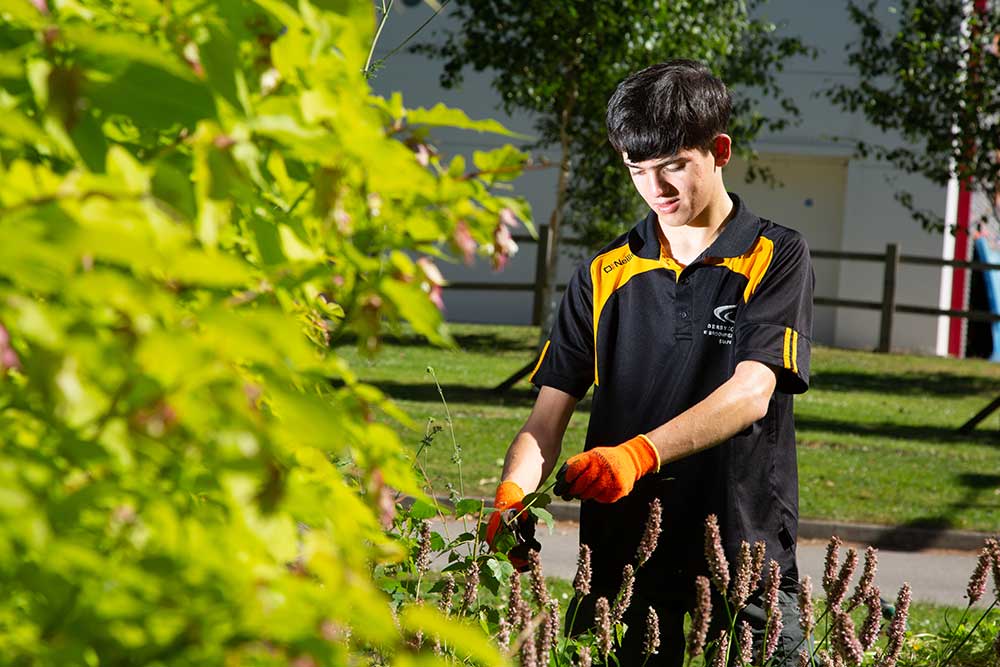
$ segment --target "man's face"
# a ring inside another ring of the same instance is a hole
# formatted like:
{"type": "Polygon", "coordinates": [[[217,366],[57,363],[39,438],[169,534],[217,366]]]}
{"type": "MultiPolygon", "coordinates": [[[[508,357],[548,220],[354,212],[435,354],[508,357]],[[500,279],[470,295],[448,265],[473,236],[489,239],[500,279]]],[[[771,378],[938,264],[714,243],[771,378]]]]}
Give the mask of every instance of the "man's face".
{"type": "Polygon", "coordinates": [[[719,135],[715,141],[715,152],[698,149],[684,149],[671,156],[656,158],[635,163],[628,159],[627,153],[623,153],[623,160],[628,168],[634,185],[648,206],[657,213],[660,223],[669,227],[678,227],[694,223],[722,188],[721,167],[729,161],[730,139],[725,135],[719,135]]]}

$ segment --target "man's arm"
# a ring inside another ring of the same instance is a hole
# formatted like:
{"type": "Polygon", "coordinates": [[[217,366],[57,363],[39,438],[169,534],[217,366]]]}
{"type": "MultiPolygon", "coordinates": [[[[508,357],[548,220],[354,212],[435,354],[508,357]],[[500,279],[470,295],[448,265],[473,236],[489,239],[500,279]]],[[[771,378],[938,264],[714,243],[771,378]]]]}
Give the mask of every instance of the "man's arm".
{"type": "Polygon", "coordinates": [[[733,376],[703,400],[646,435],[656,448],[661,465],[684,458],[729,439],[766,415],[770,398],[776,386],[776,371],[763,363],[752,361],[743,361],[737,365],[733,376]]]}
{"type": "Polygon", "coordinates": [[[559,471],[554,493],[566,499],[579,498],[596,500],[600,502],[614,502],[628,494],[640,477],[659,469],[662,464],[681,459],[718,444],[737,434],[764,416],[777,381],[776,370],[760,362],[749,360],[738,363],[733,376],[700,402],[647,434],[640,434],[617,446],[595,448],[570,458],[559,471]]]}
{"type": "Polygon", "coordinates": [[[551,387],[543,386],[540,390],[530,415],[525,424],[515,437],[507,451],[501,481],[512,481],[527,493],[533,492],[552,471],[560,455],[562,439],[577,401],[572,395],[551,387]]]}

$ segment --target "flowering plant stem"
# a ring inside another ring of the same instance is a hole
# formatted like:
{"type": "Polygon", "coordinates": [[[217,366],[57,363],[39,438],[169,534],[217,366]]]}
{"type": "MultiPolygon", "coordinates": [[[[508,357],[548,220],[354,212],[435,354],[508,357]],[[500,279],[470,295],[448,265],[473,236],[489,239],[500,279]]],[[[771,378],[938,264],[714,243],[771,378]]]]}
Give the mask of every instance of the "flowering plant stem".
{"type": "MultiPolygon", "coordinates": [[[[973,626],[951,651],[942,663],[938,663],[939,667],[946,667],[954,657],[958,651],[968,640],[975,632],[978,627],[986,617],[998,604],[996,597],[991,604],[977,620],[973,626]]],[[[971,606],[971,602],[963,615],[963,621],[971,606]]]]}

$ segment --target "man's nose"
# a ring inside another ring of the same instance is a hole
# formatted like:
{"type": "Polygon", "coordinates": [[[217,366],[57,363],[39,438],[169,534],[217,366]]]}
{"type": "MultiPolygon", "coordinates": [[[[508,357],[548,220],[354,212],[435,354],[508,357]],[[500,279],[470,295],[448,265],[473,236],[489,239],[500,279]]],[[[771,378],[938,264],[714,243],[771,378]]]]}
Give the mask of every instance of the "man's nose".
{"type": "Polygon", "coordinates": [[[650,188],[654,195],[659,197],[666,196],[674,196],[677,192],[676,188],[672,185],[668,179],[661,175],[657,174],[653,174],[651,177],[650,188]]]}

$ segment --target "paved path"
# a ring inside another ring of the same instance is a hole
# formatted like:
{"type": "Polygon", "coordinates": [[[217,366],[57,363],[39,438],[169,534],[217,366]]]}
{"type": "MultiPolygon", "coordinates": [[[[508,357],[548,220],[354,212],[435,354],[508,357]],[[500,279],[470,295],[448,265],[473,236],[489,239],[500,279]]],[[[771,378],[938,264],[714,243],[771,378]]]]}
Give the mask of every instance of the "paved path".
{"type": "MultiPolygon", "coordinates": [[[[911,584],[914,600],[959,606],[966,605],[965,591],[968,580],[976,564],[977,554],[973,552],[930,550],[915,552],[905,552],[880,549],[879,554],[879,568],[876,580],[884,598],[892,600],[905,580],[911,584]]],[[[557,522],[552,535],[541,525],[536,536],[543,545],[541,553],[545,575],[571,579],[575,576],[578,547],[578,525],[570,522],[557,522]]],[[[798,559],[801,577],[808,575],[812,577],[815,591],[820,590],[827,542],[816,540],[801,541],[798,547],[798,559]]],[[[864,545],[853,545],[859,549],[859,561],[863,564],[864,545]]],[[[841,549],[841,562],[845,556],[841,549]]]]}

